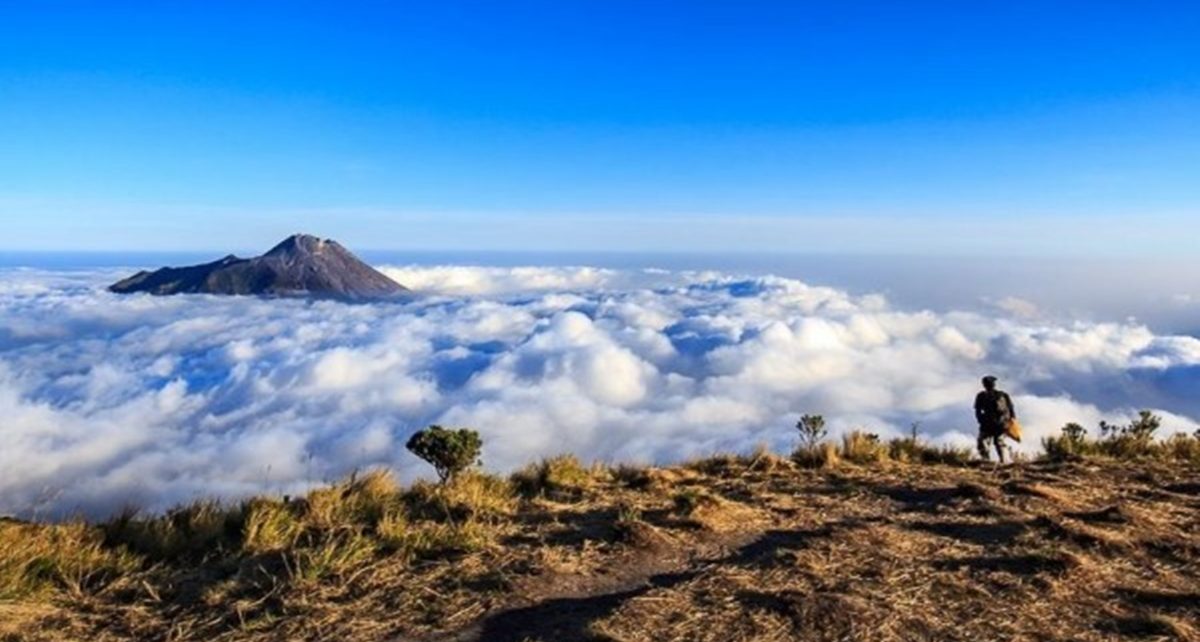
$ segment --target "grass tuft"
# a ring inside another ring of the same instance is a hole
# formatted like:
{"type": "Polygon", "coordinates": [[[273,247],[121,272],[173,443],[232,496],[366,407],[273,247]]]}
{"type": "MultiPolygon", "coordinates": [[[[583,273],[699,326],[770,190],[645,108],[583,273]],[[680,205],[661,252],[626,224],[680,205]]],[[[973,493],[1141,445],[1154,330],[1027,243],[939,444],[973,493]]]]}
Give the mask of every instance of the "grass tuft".
{"type": "Polygon", "coordinates": [[[792,459],[799,467],[813,469],[829,469],[837,467],[840,463],[841,459],[837,446],[829,442],[822,442],[816,445],[806,446],[801,446],[793,452],[792,459]]]}
{"type": "Polygon", "coordinates": [[[126,546],[131,550],[155,560],[164,560],[182,558],[197,559],[238,548],[244,519],[244,512],[241,506],[228,506],[217,501],[204,500],[173,509],[160,516],[143,518],[135,511],[127,511],[101,526],[108,544],[114,546],[126,546]]]}
{"type": "Polygon", "coordinates": [[[247,503],[245,508],[246,516],[243,530],[242,549],[251,554],[285,550],[294,547],[305,530],[306,525],[291,506],[281,501],[272,499],[256,499],[247,503]]]}
{"type": "Polygon", "coordinates": [[[854,464],[865,465],[879,464],[889,460],[889,448],[881,442],[878,435],[859,431],[853,431],[842,436],[842,448],[840,454],[841,458],[854,464]]]}
{"type": "Polygon", "coordinates": [[[574,455],[560,455],[529,465],[513,474],[511,480],[518,492],[527,497],[542,496],[558,501],[573,501],[579,499],[585,490],[593,484],[594,471],[583,466],[574,455]]]}
{"type": "Polygon", "coordinates": [[[888,456],[891,460],[902,463],[917,464],[964,465],[971,461],[974,455],[972,449],[949,446],[935,446],[924,443],[918,439],[909,437],[890,440],[887,444],[888,456]]]}
{"type": "Polygon", "coordinates": [[[105,547],[105,535],[100,529],[81,522],[72,522],[54,525],[38,525],[0,520],[0,601],[11,600],[37,595],[55,589],[60,589],[76,596],[99,589],[114,580],[139,568],[142,561],[125,549],[105,547]]]}

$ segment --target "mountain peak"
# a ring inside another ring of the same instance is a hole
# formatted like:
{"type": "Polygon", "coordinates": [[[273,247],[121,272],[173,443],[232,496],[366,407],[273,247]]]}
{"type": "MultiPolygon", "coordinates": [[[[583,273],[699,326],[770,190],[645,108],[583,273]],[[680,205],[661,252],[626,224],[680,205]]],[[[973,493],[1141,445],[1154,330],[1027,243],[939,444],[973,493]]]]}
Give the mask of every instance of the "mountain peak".
{"type": "Polygon", "coordinates": [[[308,253],[318,252],[329,246],[342,247],[334,241],[308,234],[298,233],[288,237],[271,249],[265,256],[281,254],[308,253]]]}
{"type": "Polygon", "coordinates": [[[176,268],[164,268],[154,272],[143,272],[112,285],[109,290],[119,293],[146,292],[159,295],[186,293],[201,293],[234,295],[311,296],[354,300],[387,298],[406,293],[407,289],[369,266],[335,241],[306,234],[295,234],[282,241],[262,256],[251,259],[239,259],[231,255],[214,263],[176,268]]]}

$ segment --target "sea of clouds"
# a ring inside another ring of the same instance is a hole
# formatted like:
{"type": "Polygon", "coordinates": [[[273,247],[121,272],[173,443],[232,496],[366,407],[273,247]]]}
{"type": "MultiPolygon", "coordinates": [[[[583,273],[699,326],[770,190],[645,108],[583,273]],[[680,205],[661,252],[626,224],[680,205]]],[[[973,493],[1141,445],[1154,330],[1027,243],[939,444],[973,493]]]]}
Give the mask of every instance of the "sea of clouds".
{"type": "Polygon", "coordinates": [[[1138,323],[1058,323],[1043,321],[1018,305],[996,306],[996,313],[902,310],[878,295],[859,296],[780,277],[738,277],[718,273],[530,267],[512,268],[407,266],[381,269],[422,294],[411,301],[355,305],[334,302],[200,296],[118,296],[103,290],[124,271],[0,269],[0,515],[107,514],[130,505],[157,511],[201,496],[235,498],[261,492],[294,493],[356,470],[386,464],[408,479],[432,472],[402,447],[410,433],[431,423],[478,428],[485,438],[485,466],[503,472],[542,456],[572,451],[586,460],[666,462],[719,451],[746,451],[761,443],[783,452],[794,446],[794,424],[801,412],[824,414],[834,434],[859,427],[887,436],[906,434],[914,421],[929,440],[968,445],[975,441],[971,404],[982,374],[996,373],[1014,398],[1028,434],[1025,449],[1071,420],[1093,428],[1100,419],[1121,420],[1149,407],[1166,417],[1166,431],[1195,431],[1200,414],[1200,339],[1156,334],[1138,323]]]}

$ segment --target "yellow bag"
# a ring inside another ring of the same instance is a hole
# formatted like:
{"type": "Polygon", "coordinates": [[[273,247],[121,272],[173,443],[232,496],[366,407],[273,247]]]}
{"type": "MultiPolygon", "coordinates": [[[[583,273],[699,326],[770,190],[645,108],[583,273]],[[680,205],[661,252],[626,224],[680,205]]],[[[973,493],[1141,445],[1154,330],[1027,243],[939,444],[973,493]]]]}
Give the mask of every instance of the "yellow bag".
{"type": "Polygon", "coordinates": [[[1022,427],[1015,417],[1007,423],[1004,434],[1016,441],[1021,443],[1022,435],[1022,427]]]}

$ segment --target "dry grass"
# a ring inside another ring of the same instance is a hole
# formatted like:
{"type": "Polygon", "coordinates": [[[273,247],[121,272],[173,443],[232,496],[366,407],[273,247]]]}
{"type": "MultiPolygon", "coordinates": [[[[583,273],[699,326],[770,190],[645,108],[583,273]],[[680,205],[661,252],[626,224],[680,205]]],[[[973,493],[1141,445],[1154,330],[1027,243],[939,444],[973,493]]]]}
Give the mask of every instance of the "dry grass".
{"type": "Polygon", "coordinates": [[[888,455],[890,459],[902,463],[912,463],[954,465],[965,465],[971,461],[974,456],[973,450],[966,448],[958,448],[951,446],[935,446],[923,443],[918,438],[906,438],[894,439],[888,442],[888,455]]]}
{"type": "Polygon", "coordinates": [[[215,501],[204,500],[173,509],[160,516],[141,517],[136,511],[127,511],[102,526],[108,544],[125,547],[152,560],[170,560],[182,558],[199,558],[236,548],[244,517],[243,508],[236,506],[227,506],[215,501]]]}
{"type": "Polygon", "coordinates": [[[802,468],[819,469],[829,469],[837,467],[841,460],[840,454],[836,444],[825,442],[814,446],[802,446],[792,453],[792,461],[802,468]]]}
{"type": "Polygon", "coordinates": [[[853,431],[844,435],[842,439],[842,448],[840,454],[841,459],[855,464],[864,465],[880,464],[889,461],[890,457],[888,447],[882,443],[878,435],[868,433],[861,431],[853,431]]]}
{"type": "Polygon", "coordinates": [[[400,489],[385,472],[366,473],[297,498],[260,498],[234,507],[202,502],[156,517],[123,516],[103,525],[0,523],[0,640],[203,640],[207,642],[310,640],[720,640],[878,640],[1037,639],[1108,640],[1116,638],[1195,639],[1200,597],[1200,471],[1176,457],[1132,463],[1105,457],[1088,463],[1037,462],[1003,467],[970,465],[930,447],[851,437],[790,461],[767,452],[718,456],[672,468],[587,468],[572,458],[555,458],[530,467],[509,480],[481,474],[463,475],[447,486],[420,483],[400,489]]]}
{"type": "Polygon", "coordinates": [[[36,597],[57,589],[78,597],[136,570],[139,565],[136,558],[120,548],[105,547],[103,533],[97,528],[78,521],[56,525],[40,526],[0,520],[0,601],[36,597]]]}
{"type": "Polygon", "coordinates": [[[1087,459],[1105,459],[1135,461],[1165,461],[1200,465],[1200,436],[1178,433],[1161,440],[1150,439],[1148,435],[1130,434],[1114,434],[1095,439],[1082,435],[1066,433],[1042,439],[1043,458],[1052,461],[1077,461],[1087,459]]]}
{"type": "Polygon", "coordinates": [[[600,469],[586,467],[573,455],[568,454],[545,459],[530,465],[513,474],[511,480],[518,492],[527,497],[540,496],[559,501],[577,501],[598,476],[600,469]]]}

